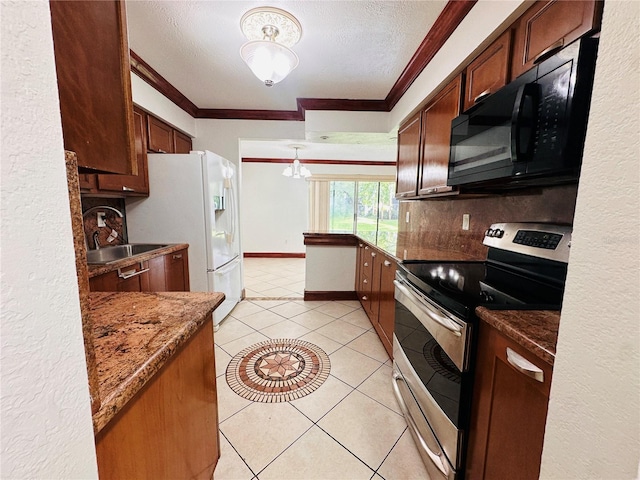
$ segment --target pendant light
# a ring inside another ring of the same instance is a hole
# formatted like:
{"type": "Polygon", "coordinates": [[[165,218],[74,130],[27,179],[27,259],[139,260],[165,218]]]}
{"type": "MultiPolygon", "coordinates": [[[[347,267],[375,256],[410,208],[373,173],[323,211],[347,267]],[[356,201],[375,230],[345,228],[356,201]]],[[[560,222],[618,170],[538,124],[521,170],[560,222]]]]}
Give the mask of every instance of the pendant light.
{"type": "Polygon", "coordinates": [[[284,79],[291,71],[297,67],[299,61],[297,55],[289,48],[297,43],[301,36],[301,26],[297,19],[284,10],[272,7],[260,7],[248,11],[243,16],[240,23],[242,32],[249,41],[241,47],[240,54],[242,58],[252,71],[266,86],[270,87],[284,79]]]}
{"type": "Polygon", "coordinates": [[[302,178],[306,178],[311,176],[311,172],[304,166],[303,166],[298,157],[298,149],[303,147],[297,146],[292,146],[295,150],[295,156],[293,161],[291,165],[287,166],[282,173],[283,176],[297,179],[302,178]]]}

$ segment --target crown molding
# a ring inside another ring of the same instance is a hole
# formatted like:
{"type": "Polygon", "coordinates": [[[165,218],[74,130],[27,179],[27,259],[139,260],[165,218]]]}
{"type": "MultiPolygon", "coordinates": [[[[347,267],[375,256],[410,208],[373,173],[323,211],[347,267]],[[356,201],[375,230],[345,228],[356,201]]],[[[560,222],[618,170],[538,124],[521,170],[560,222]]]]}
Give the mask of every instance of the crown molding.
{"type": "Polygon", "coordinates": [[[333,99],[313,98],[297,98],[297,110],[268,110],[199,108],[134,52],[130,49],[131,70],[146,82],[194,118],[256,120],[304,121],[306,110],[357,111],[380,112],[389,112],[393,108],[415,80],[429,63],[478,0],[449,0],[420,45],[384,100],[333,99]]]}
{"type": "Polygon", "coordinates": [[[478,0],[450,0],[438,17],[402,73],[390,91],[385,100],[389,111],[393,108],[408,89],[441,48],[475,4],[478,0]]]}

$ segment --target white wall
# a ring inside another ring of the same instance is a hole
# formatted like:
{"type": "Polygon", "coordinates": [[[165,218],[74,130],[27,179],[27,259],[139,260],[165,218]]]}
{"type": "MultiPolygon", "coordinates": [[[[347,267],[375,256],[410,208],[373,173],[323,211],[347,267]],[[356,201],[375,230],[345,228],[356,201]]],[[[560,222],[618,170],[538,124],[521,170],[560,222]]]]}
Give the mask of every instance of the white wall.
{"type": "Polygon", "coordinates": [[[2,43],[2,91],[1,290],[2,319],[1,324],[1,477],[19,479],[48,479],[97,478],[97,472],[73,245],[48,2],[3,1],[1,5],[2,43]]]}
{"type": "Polygon", "coordinates": [[[305,290],[310,291],[353,291],[355,282],[357,251],[356,246],[310,246],[306,246],[305,279],[305,290]]]}
{"type": "MultiPolygon", "coordinates": [[[[303,234],[308,228],[308,193],[309,183],[302,179],[293,179],[282,176],[282,172],[286,164],[268,163],[242,163],[242,199],[241,218],[242,248],[244,252],[305,253],[303,234]]],[[[321,164],[311,164],[306,166],[316,175],[327,174],[348,174],[395,175],[395,166],[368,166],[321,164]]]]}
{"type": "Polygon", "coordinates": [[[632,1],[605,1],[602,28],[593,95],[575,216],[570,262],[560,328],[543,453],[541,478],[620,479],[636,478],[640,456],[640,263],[640,114],[640,3],[632,1]]]}
{"type": "Polygon", "coordinates": [[[134,103],[176,128],[188,134],[193,137],[196,133],[195,119],[190,115],[152,87],[137,75],[131,72],[132,95],[134,103]]]}

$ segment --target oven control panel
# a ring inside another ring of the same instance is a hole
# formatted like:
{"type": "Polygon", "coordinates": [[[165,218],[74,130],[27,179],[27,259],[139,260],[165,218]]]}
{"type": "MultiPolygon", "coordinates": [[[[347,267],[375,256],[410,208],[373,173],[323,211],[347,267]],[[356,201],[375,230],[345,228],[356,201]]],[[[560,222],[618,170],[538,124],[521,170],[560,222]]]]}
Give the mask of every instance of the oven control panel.
{"type": "Polygon", "coordinates": [[[558,261],[568,264],[569,252],[571,240],[572,227],[567,225],[531,223],[501,223],[491,225],[485,233],[483,244],[490,247],[558,261]]]}

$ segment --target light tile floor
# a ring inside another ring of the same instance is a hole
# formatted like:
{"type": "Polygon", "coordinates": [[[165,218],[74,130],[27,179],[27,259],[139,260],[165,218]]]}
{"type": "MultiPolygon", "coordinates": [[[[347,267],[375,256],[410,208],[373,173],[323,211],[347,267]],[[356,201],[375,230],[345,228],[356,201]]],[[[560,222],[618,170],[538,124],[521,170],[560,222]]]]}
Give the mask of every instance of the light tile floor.
{"type": "MultiPolygon", "coordinates": [[[[364,312],[358,302],[306,302],[301,299],[249,299],[241,302],[221,324],[215,335],[216,367],[220,423],[221,457],[214,473],[215,480],[320,479],[388,479],[429,479],[393,394],[391,383],[391,362],[364,312]],[[308,396],[289,402],[271,404],[252,402],[238,396],[226,385],[225,370],[231,358],[246,347],[268,339],[285,337],[303,339],[319,346],[328,354],[331,362],[331,374],[322,386],[308,396]]],[[[244,273],[270,275],[277,276],[286,270],[280,265],[275,272],[274,262],[247,262],[244,273]]],[[[257,282],[252,291],[264,298],[269,293],[257,282]]],[[[289,291],[286,296],[303,293],[304,285],[289,291]]],[[[299,268],[290,267],[293,275],[303,279],[299,268]]]]}
{"type": "Polygon", "coordinates": [[[257,298],[303,298],[305,283],[305,258],[244,258],[243,262],[245,294],[248,299],[257,298]]]}

